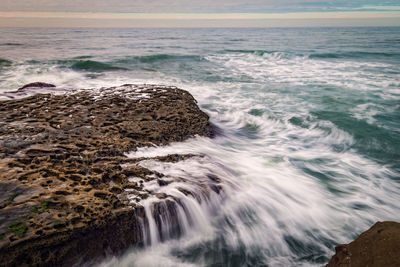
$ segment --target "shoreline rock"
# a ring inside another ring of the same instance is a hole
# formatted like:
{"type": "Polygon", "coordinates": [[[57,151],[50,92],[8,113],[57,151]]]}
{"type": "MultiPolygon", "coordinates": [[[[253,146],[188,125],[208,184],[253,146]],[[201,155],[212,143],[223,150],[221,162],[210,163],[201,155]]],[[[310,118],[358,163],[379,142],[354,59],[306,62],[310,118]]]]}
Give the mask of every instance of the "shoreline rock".
{"type": "Polygon", "coordinates": [[[351,243],[336,246],[335,251],[337,251],[326,266],[331,267],[341,266],[354,267],[362,266],[377,267],[385,266],[386,267],[395,267],[400,266],[400,223],[394,222],[376,222],[371,228],[364,232],[351,243]]]}
{"type": "MultiPolygon", "coordinates": [[[[102,258],[109,254],[118,255],[131,246],[142,246],[145,242],[142,229],[147,223],[144,209],[140,201],[150,196],[160,199],[153,209],[155,217],[165,216],[164,212],[174,213],[174,203],[168,195],[155,193],[143,187],[143,182],[156,181],[160,187],[174,182],[177,178],[166,177],[162,174],[143,167],[138,163],[141,159],[129,159],[124,154],[140,147],[160,145],[181,141],[196,135],[212,137],[214,133],[206,114],[199,109],[194,98],[186,91],[173,87],[150,85],[124,85],[119,87],[105,88],[61,94],[40,94],[13,100],[1,101],[0,110],[0,266],[42,265],[46,266],[79,264],[102,258]],[[134,182],[129,177],[142,180],[134,182]]],[[[181,160],[195,155],[170,155],[156,160],[171,162],[181,160]]],[[[220,190],[218,178],[208,187],[204,186],[202,194],[208,194],[209,189],[220,190]]],[[[193,194],[182,189],[185,194],[193,194]]]]}
{"type": "Polygon", "coordinates": [[[48,87],[52,88],[56,87],[55,85],[47,83],[41,82],[32,82],[34,83],[30,83],[23,86],[18,89],[18,90],[22,90],[28,88],[48,88],[48,87]]]}

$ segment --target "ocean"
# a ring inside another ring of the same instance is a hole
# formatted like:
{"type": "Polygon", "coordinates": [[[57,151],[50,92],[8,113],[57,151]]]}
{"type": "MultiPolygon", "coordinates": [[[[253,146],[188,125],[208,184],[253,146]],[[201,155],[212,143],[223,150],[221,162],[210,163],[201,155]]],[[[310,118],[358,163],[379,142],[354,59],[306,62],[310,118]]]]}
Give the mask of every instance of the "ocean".
{"type": "Polygon", "coordinates": [[[159,240],[157,229],[148,229],[152,240],[145,247],[129,249],[124,255],[107,259],[100,266],[321,266],[327,263],[334,252],[335,245],[350,242],[377,221],[400,221],[400,28],[367,28],[176,29],[47,29],[0,28],[0,93],[17,89],[27,83],[38,81],[51,83],[64,88],[93,88],[108,87],[130,83],[172,85],[187,90],[196,98],[201,109],[207,113],[220,134],[214,139],[199,137],[164,147],[143,148],[128,154],[129,157],[166,155],[170,153],[190,153],[204,156],[174,163],[143,162],[147,167],[169,175],[195,179],[211,174],[219,178],[224,187],[221,196],[198,203],[187,203],[181,222],[185,231],[179,238],[159,240]]]}

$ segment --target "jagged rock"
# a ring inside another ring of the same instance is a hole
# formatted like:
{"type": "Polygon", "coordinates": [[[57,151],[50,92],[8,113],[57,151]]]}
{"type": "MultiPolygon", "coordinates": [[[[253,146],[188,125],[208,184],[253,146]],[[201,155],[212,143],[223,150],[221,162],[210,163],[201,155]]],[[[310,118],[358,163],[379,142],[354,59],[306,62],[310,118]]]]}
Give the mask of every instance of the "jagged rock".
{"type": "MultiPolygon", "coordinates": [[[[186,91],[173,87],[149,85],[126,85],[117,87],[78,91],[62,94],[40,94],[18,99],[1,101],[0,109],[0,266],[19,266],[30,265],[55,266],[81,263],[105,256],[106,252],[118,254],[132,245],[140,245],[144,242],[140,222],[145,220],[144,208],[129,201],[124,190],[131,190],[137,200],[148,198],[152,193],[143,189],[143,181],[155,180],[165,186],[172,181],[159,180],[163,175],[135,164],[136,160],[126,158],[125,153],[143,146],[160,145],[175,141],[181,141],[196,135],[213,136],[213,130],[208,120],[208,116],[199,109],[194,98],[186,91]],[[136,177],[140,182],[130,182],[128,177],[136,177]]],[[[158,224],[166,211],[173,216],[176,212],[175,204],[165,195],[159,194],[160,199],[154,210],[158,224]]],[[[179,161],[193,155],[164,157],[163,161],[179,161]]],[[[24,87],[52,86],[48,84],[33,83],[24,87]]]]}
{"type": "Polygon", "coordinates": [[[400,266],[400,223],[394,222],[377,222],[368,230],[364,232],[354,241],[350,243],[336,246],[336,254],[334,255],[326,266],[331,267],[341,266],[344,267],[362,267],[366,266],[373,267],[395,267],[400,266]]]}

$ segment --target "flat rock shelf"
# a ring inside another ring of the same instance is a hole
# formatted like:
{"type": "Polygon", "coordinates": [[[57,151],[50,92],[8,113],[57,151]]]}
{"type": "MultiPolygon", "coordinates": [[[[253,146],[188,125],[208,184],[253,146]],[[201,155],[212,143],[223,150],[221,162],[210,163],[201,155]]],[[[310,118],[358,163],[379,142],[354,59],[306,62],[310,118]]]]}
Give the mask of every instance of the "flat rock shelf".
{"type": "MultiPolygon", "coordinates": [[[[22,266],[33,265],[50,266],[69,265],[92,262],[110,255],[120,254],[129,247],[149,244],[155,239],[160,240],[180,236],[179,216],[188,211],[182,208],[181,198],[187,197],[199,201],[221,191],[220,178],[211,175],[197,181],[186,181],[177,177],[169,177],[145,167],[139,163],[150,159],[159,162],[175,162],[202,155],[171,155],[153,158],[128,158],[126,153],[148,146],[163,145],[184,140],[197,135],[213,137],[213,130],[206,114],[199,109],[194,98],[186,91],[174,87],[151,85],[124,85],[118,87],[60,92],[56,94],[42,93],[0,102],[0,266],[22,266]],[[175,184],[176,193],[172,195],[157,192],[151,184],[159,188],[175,184]],[[168,218],[168,227],[161,224],[168,218]],[[185,188],[185,183],[195,184],[185,188]]],[[[37,90],[38,84],[15,91],[16,97],[25,91],[37,90]]],[[[7,92],[7,98],[13,98],[13,93],[7,92]]]]}

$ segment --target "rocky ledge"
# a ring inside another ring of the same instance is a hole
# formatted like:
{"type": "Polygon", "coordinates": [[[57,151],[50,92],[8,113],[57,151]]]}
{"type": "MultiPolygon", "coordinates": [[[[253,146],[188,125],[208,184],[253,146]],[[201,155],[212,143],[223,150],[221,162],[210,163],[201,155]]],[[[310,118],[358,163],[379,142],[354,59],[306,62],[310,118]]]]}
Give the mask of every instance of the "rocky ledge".
{"type": "Polygon", "coordinates": [[[368,230],[363,233],[354,241],[350,243],[336,246],[336,254],[332,257],[330,261],[326,266],[331,267],[341,266],[342,267],[362,267],[366,266],[373,267],[395,267],[400,266],[400,223],[394,222],[377,222],[368,230]]]}
{"type": "MultiPolygon", "coordinates": [[[[149,197],[156,199],[151,212],[159,229],[165,212],[169,213],[173,224],[175,207],[179,201],[177,197],[147,189],[143,184],[154,183],[161,187],[170,184],[182,184],[185,180],[178,177],[170,177],[143,167],[139,162],[148,159],[128,158],[125,153],[141,147],[167,144],[176,141],[182,141],[195,135],[212,136],[213,132],[206,114],[199,109],[194,98],[186,91],[173,87],[150,85],[125,85],[117,87],[50,94],[38,94],[17,99],[2,101],[0,107],[0,266],[21,266],[30,265],[53,266],[78,264],[111,254],[119,254],[132,245],[141,245],[146,242],[144,228],[149,224],[142,202],[149,197]]],[[[217,177],[210,175],[204,184],[199,184],[201,194],[208,195],[211,191],[218,192],[221,188],[217,177]]],[[[175,162],[195,155],[171,155],[154,158],[160,162],[175,162]]],[[[41,84],[35,84],[16,90],[15,95],[21,94],[21,90],[36,90],[41,84]]],[[[186,188],[176,186],[185,195],[198,196],[186,188]]],[[[179,229],[173,229],[170,234],[179,233],[179,229]]],[[[7,92],[8,99],[14,94],[7,92]]]]}

